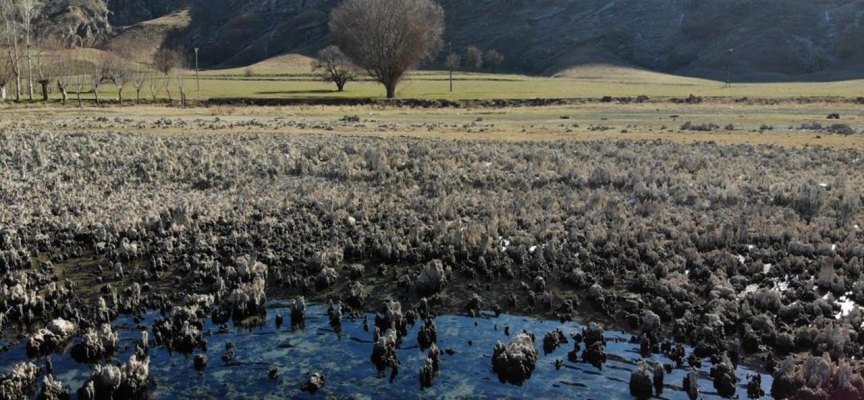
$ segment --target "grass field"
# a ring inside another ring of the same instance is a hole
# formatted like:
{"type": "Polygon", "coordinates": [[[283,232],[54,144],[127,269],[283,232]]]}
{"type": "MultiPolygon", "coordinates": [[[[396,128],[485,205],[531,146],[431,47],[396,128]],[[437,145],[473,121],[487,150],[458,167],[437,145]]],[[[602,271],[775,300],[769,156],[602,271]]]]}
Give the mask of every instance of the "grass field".
{"type": "MultiPolygon", "coordinates": [[[[592,66],[569,70],[552,77],[531,77],[519,75],[457,72],[451,94],[446,72],[424,71],[412,73],[399,88],[399,97],[416,99],[565,98],[633,97],[643,95],[653,98],[687,97],[691,95],[717,98],[702,104],[677,104],[667,101],[626,104],[592,102],[567,106],[449,109],[415,109],[379,106],[211,107],[177,108],[179,95],[177,75],[171,77],[171,89],[174,106],[154,105],[131,107],[136,93],[130,84],[124,91],[126,106],[76,107],[76,93],[70,93],[70,106],[58,107],[54,104],[12,104],[0,109],[1,124],[25,123],[50,129],[81,129],[152,130],[154,121],[165,118],[205,122],[192,126],[160,127],[159,132],[178,133],[198,127],[227,131],[275,131],[287,134],[332,133],[374,135],[404,135],[446,138],[479,138],[500,140],[609,139],[666,139],[676,141],[714,141],[719,143],[780,144],[797,146],[814,145],[847,148],[864,148],[864,108],[851,102],[834,102],[827,98],[853,99],[864,95],[864,81],[817,83],[736,84],[728,89],[718,82],[608,66],[592,66]],[[132,123],[92,123],[92,117],[132,119],[132,123]],[[857,134],[841,135],[829,129],[842,123],[857,134]],[[687,124],[713,126],[710,131],[685,129],[687,124]],[[735,101],[743,97],[778,101],[748,102],[735,101]],[[340,120],[345,116],[357,116],[361,122],[347,123],[340,120]],[[840,113],[841,121],[825,120],[829,113],[840,113]],[[810,102],[782,101],[809,96],[810,102]],[[223,121],[210,127],[206,121],[223,121]]],[[[312,59],[297,55],[285,55],[243,68],[201,71],[199,91],[194,71],[185,71],[187,95],[192,101],[219,98],[382,98],[383,92],[381,85],[367,81],[351,82],[344,93],[335,92],[330,84],[316,80],[310,73],[312,59]]],[[[116,98],[116,87],[107,83],[100,92],[103,100],[116,98]]],[[[146,84],[140,95],[147,100],[152,96],[146,84]]],[[[161,84],[157,97],[165,99],[167,94],[161,84]]],[[[92,100],[92,93],[84,93],[81,98],[92,100]]]]}
{"type": "MultiPolygon", "coordinates": [[[[621,97],[645,95],[651,97],[685,97],[691,95],[707,97],[787,98],[798,97],[864,97],[864,80],[823,83],[783,83],[735,84],[730,88],[724,88],[723,82],[674,76],[646,71],[606,66],[592,66],[570,70],[553,77],[530,77],[522,75],[458,72],[454,75],[454,92],[449,92],[449,78],[446,72],[425,71],[412,74],[398,87],[398,97],[425,99],[560,98],[597,98],[605,96],[621,97]]],[[[348,83],[345,93],[336,92],[334,85],[314,80],[307,70],[290,68],[284,70],[276,69],[266,63],[252,68],[252,78],[245,77],[245,71],[232,70],[204,72],[201,76],[201,91],[194,95],[200,98],[228,97],[277,98],[316,97],[336,97],[383,98],[383,88],[375,82],[365,81],[348,83]]]]}
{"type": "Polygon", "coordinates": [[[445,139],[476,139],[509,141],[626,139],[635,140],[663,139],[678,142],[696,142],[711,141],[721,144],[760,144],[864,149],[864,110],[852,104],[762,105],[717,104],[681,105],[667,103],[626,105],[602,103],[581,105],[540,107],[448,109],[417,109],[375,106],[205,107],[183,108],[160,105],[92,108],[62,107],[35,105],[27,107],[13,106],[0,109],[0,127],[25,125],[53,130],[79,130],[144,131],[170,135],[201,131],[240,132],[274,132],[289,135],[327,134],[429,137],[445,139]],[[851,135],[829,133],[827,128],[836,123],[846,124],[860,133],[851,135]],[[693,125],[714,124],[720,128],[710,131],[696,131],[681,129],[688,122],[693,125]],[[841,122],[825,120],[828,112],[841,114],[841,122]],[[815,123],[822,125],[825,129],[801,128],[815,123]],[[173,121],[171,126],[161,126],[158,121],[166,119],[173,121]],[[342,120],[346,116],[356,116],[360,122],[342,120]]]}
{"type": "MultiPolygon", "coordinates": [[[[449,92],[449,74],[445,71],[420,71],[409,74],[396,90],[399,98],[426,99],[499,99],[566,98],[635,97],[643,95],[653,98],[685,97],[689,96],[761,99],[786,99],[804,97],[819,97],[857,98],[864,96],[864,80],[828,82],[736,83],[730,88],[725,88],[723,82],[676,76],[638,69],[601,65],[593,65],[573,68],[550,77],[539,77],[502,73],[456,71],[454,78],[454,90],[449,92]]],[[[178,78],[181,72],[185,78],[187,94],[190,100],[204,100],[216,98],[269,98],[274,99],[297,98],[384,98],[384,91],[381,85],[368,79],[348,83],[344,92],[337,92],[333,84],[321,81],[311,74],[312,58],[290,54],[273,58],[247,67],[201,71],[196,79],[195,71],[176,72],[168,77],[172,99],[179,99],[178,78]]],[[[116,99],[117,87],[105,83],[99,92],[104,99],[116,99]]],[[[128,99],[136,97],[130,81],[124,88],[124,98],[128,99]]],[[[156,98],[167,99],[168,94],[160,83],[156,98]]],[[[152,98],[147,84],[141,92],[142,98],[152,98]]],[[[93,96],[89,87],[82,96],[89,101],[93,96]]],[[[53,86],[53,100],[59,99],[59,94],[53,86]]],[[[165,75],[154,74],[157,79],[165,81],[165,75]]]]}

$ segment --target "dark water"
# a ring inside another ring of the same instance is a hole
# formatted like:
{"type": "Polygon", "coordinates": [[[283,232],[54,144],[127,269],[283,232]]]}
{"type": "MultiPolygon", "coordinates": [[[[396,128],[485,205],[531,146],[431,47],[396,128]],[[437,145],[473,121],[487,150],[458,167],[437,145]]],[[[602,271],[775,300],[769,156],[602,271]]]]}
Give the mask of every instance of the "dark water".
{"type": "MultiPolygon", "coordinates": [[[[251,330],[234,330],[226,334],[217,334],[217,328],[208,322],[204,330],[212,329],[213,335],[208,337],[208,367],[202,374],[194,370],[192,356],[170,355],[165,349],[151,349],[150,374],[158,379],[158,387],[150,389],[153,397],[161,399],[216,398],[417,398],[541,398],[630,399],[628,381],[640,357],[638,345],[626,343],[627,333],[606,331],[608,362],[601,372],[588,364],[568,362],[566,355],[573,347],[572,339],[547,357],[542,354],[542,338],[545,333],[559,327],[568,335],[582,331],[580,324],[544,321],[518,316],[483,317],[441,316],[436,319],[439,349],[454,348],[457,354],[441,356],[441,372],[431,389],[420,391],[418,371],[424,364],[427,352],[417,348],[416,337],[420,323],[411,329],[398,353],[401,364],[400,373],[392,385],[385,379],[377,379],[375,366],[370,362],[372,333],[363,331],[362,319],[352,322],[345,318],[341,340],[330,328],[325,306],[309,306],[306,330],[291,332],[289,325],[290,310],[279,303],[271,303],[267,326],[251,330]],[[524,329],[535,334],[540,355],[534,375],[521,387],[501,384],[491,370],[491,355],[495,341],[509,342],[503,328],[509,324],[512,336],[524,329]],[[300,391],[300,387],[314,371],[326,375],[326,385],[314,396],[300,391]],[[235,359],[229,366],[221,360],[227,340],[235,342],[235,359]],[[278,331],[273,321],[277,312],[285,316],[285,325],[278,331]],[[281,370],[281,378],[274,380],[268,379],[268,371],[275,366],[281,370]],[[564,361],[564,367],[557,371],[554,366],[556,358],[564,361]]],[[[75,362],[66,354],[52,356],[55,377],[74,393],[89,376],[89,367],[75,362]]],[[[128,360],[140,335],[135,323],[129,317],[120,317],[114,324],[120,332],[121,361],[128,360]]],[[[680,387],[686,371],[676,370],[666,375],[663,399],[688,399],[680,387]]],[[[6,373],[18,362],[28,360],[22,345],[0,355],[0,372],[6,373]]],[[[718,398],[708,375],[710,362],[705,360],[699,382],[701,398],[718,398]]],[[[753,372],[739,366],[739,398],[746,399],[746,375],[753,372]]],[[[768,393],[772,381],[770,375],[762,374],[763,389],[768,393]]],[[[662,355],[654,355],[649,362],[673,363],[662,355]]],[[[149,326],[159,313],[150,312],[146,321],[149,326]]]]}

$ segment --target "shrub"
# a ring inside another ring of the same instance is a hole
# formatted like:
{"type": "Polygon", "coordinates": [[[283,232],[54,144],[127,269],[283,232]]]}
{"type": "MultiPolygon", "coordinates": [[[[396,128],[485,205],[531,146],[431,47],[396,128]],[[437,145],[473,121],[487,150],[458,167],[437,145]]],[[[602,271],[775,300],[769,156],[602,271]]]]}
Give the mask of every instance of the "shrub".
{"type": "Polygon", "coordinates": [[[827,132],[835,134],[848,135],[856,134],[856,130],[845,123],[839,124],[833,124],[826,129],[827,132]]]}

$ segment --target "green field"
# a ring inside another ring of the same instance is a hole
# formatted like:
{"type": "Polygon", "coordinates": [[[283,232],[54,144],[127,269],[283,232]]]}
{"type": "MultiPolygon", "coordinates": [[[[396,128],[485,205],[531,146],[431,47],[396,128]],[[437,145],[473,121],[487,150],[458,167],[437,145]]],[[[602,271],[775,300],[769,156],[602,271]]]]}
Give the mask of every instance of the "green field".
{"type": "MultiPolygon", "coordinates": [[[[727,89],[723,82],[670,75],[650,71],[604,65],[574,67],[550,78],[502,73],[457,71],[454,75],[454,91],[449,91],[449,74],[445,71],[419,71],[408,74],[397,90],[397,97],[417,99],[507,99],[564,98],[636,97],[642,95],[652,98],[686,97],[690,95],[709,97],[762,99],[817,98],[835,97],[844,98],[856,98],[864,96],[864,80],[828,82],[736,83],[727,89]]],[[[197,78],[194,70],[176,71],[168,76],[152,73],[155,78],[162,81],[168,79],[172,99],[179,100],[179,81],[181,74],[185,80],[187,95],[190,100],[206,100],[216,98],[268,98],[275,99],[298,98],[384,98],[384,87],[366,78],[347,84],[345,92],[337,92],[333,84],[319,80],[311,72],[311,58],[297,55],[285,55],[246,67],[230,69],[201,71],[197,78]]],[[[107,82],[99,91],[103,100],[117,99],[117,87],[107,82]]],[[[134,99],[136,94],[130,78],[123,91],[125,99],[134,99]]],[[[162,82],[155,97],[165,100],[169,97],[162,82]]],[[[93,98],[92,89],[86,84],[82,98],[89,101],[93,98]]],[[[147,99],[152,97],[147,83],[141,91],[141,97],[147,99]]],[[[52,85],[52,100],[59,100],[60,95],[52,85]]],[[[73,88],[70,98],[74,103],[77,96],[73,88]]]]}

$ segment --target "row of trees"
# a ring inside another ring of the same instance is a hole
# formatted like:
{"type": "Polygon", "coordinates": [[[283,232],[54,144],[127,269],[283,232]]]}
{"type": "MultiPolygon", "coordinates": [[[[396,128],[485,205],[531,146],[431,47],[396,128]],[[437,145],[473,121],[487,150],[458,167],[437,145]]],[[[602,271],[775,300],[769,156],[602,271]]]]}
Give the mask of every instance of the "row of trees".
{"type": "Polygon", "coordinates": [[[33,101],[38,87],[43,100],[47,101],[55,83],[65,105],[69,101],[69,92],[76,92],[79,106],[82,102],[81,95],[86,89],[93,93],[96,104],[100,104],[100,89],[110,83],[116,87],[118,99],[122,105],[124,88],[132,86],[136,92],[136,100],[140,102],[142,92],[148,85],[154,101],[157,93],[164,89],[171,100],[172,81],[176,83],[182,103],[186,103],[186,93],[184,67],[188,66],[188,58],[182,56],[183,52],[162,47],[151,56],[152,51],[119,45],[104,51],[89,49],[94,44],[81,37],[73,43],[64,43],[62,39],[37,35],[37,22],[48,0],[0,0],[0,99],[7,100],[10,96],[8,92],[11,87],[14,100],[21,101],[23,96],[33,101]],[[179,72],[175,77],[170,75],[175,70],[179,72]]]}
{"type": "MultiPolygon", "coordinates": [[[[494,73],[497,68],[504,60],[504,56],[494,49],[487,50],[485,53],[475,46],[470,46],[466,49],[465,56],[466,65],[474,72],[486,66],[491,68],[494,73]]],[[[448,55],[448,67],[450,67],[450,58],[459,60],[459,55],[452,51],[449,57],[448,55]]],[[[459,68],[459,64],[457,63],[453,69],[459,68]]]]}
{"type": "MultiPolygon", "coordinates": [[[[117,99],[121,105],[124,101],[124,90],[131,87],[135,92],[136,103],[140,103],[142,92],[147,88],[154,102],[159,92],[164,91],[172,101],[172,88],[178,88],[181,102],[185,105],[187,100],[185,63],[179,52],[162,48],[153,55],[151,63],[136,59],[127,52],[118,50],[100,51],[89,49],[70,49],[54,42],[40,42],[33,53],[32,60],[33,71],[32,80],[39,89],[43,100],[48,102],[55,83],[63,105],[68,104],[70,93],[76,93],[79,107],[83,102],[82,93],[92,93],[97,106],[101,104],[101,91],[106,84],[112,84],[117,89],[117,99]]],[[[14,59],[7,58],[0,63],[0,99],[8,100],[7,89],[11,84],[15,90],[15,100],[21,100],[21,90],[26,87],[20,83],[21,75],[15,73],[14,59]]],[[[28,81],[32,78],[28,74],[23,80],[28,81]]]]}

